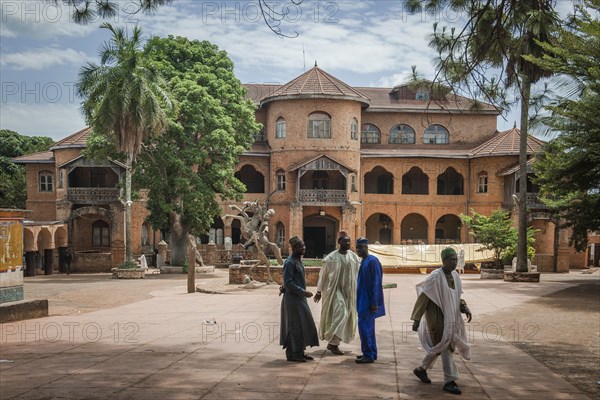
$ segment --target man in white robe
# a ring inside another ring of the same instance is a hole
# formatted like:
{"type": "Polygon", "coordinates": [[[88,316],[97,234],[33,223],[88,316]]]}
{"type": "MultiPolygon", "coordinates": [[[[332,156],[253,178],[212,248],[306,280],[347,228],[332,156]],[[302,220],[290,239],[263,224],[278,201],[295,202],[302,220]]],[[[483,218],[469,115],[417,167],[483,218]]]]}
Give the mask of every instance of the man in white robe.
{"type": "Polygon", "coordinates": [[[322,299],[321,315],[319,329],[319,338],[328,342],[327,349],[337,355],[345,354],[339,348],[340,342],[349,343],[354,339],[357,326],[356,295],[356,288],[360,259],[350,248],[350,238],[346,231],[341,231],[337,234],[339,249],[329,254],[324,258],[318,281],[317,292],[314,297],[314,301],[318,303],[322,299]]]}
{"type": "Polygon", "coordinates": [[[461,299],[462,289],[461,279],[455,270],[458,259],[455,249],[447,248],[441,252],[443,267],[432,272],[426,280],[416,285],[418,298],[415,304],[411,318],[414,322],[413,330],[418,332],[422,346],[426,354],[420,366],[412,372],[424,383],[432,383],[427,374],[427,370],[433,367],[437,358],[441,353],[444,376],[444,383],[443,390],[453,394],[461,394],[461,390],[455,382],[460,377],[452,356],[455,348],[464,359],[470,359],[470,350],[464,321],[460,313],[465,313],[470,323],[472,316],[465,302],[461,299]]]}

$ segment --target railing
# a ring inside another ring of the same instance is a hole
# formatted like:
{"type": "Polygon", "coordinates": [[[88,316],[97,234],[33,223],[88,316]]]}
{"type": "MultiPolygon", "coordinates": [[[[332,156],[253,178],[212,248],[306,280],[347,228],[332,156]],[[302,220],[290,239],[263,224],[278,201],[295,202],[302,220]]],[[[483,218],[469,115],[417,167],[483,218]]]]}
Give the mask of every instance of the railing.
{"type": "Polygon", "coordinates": [[[345,190],[337,190],[315,189],[300,189],[298,195],[298,201],[306,203],[343,203],[349,199],[345,190]]]}
{"type": "MultiPolygon", "coordinates": [[[[543,204],[539,198],[539,193],[526,193],[526,204],[528,208],[539,209],[548,209],[547,205],[543,204]]],[[[507,198],[505,197],[504,202],[503,200],[502,206],[507,209],[510,209],[515,205],[511,194],[511,197],[507,198]]],[[[514,194],[517,195],[519,194],[514,194]]]]}
{"type": "Polygon", "coordinates": [[[67,188],[67,199],[73,203],[86,204],[104,204],[114,202],[119,200],[120,188],[105,188],[101,187],[93,188],[81,188],[67,188]]]}

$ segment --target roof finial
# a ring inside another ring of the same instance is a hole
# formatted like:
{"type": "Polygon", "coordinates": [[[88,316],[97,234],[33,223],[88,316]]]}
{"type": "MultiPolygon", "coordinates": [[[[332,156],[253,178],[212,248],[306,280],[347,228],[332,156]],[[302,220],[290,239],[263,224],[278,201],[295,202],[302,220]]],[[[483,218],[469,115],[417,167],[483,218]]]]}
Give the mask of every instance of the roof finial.
{"type": "Polygon", "coordinates": [[[515,119],[513,129],[516,129],[517,125],[517,123],[515,119]]]}
{"type": "Polygon", "coordinates": [[[315,62],[314,67],[317,67],[317,62],[315,59],[315,62]]]}

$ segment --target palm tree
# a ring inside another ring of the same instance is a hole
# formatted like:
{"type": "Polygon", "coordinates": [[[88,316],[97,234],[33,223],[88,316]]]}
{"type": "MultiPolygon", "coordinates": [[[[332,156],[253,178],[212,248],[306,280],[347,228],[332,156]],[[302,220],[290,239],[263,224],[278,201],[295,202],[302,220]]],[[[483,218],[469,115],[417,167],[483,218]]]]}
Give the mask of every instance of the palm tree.
{"type": "Polygon", "coordinates": [[[106,22],[100,27],[112,31],[112,38],[100,48],[101,65],[89,63],[81,69],[77,86],[78,94],[85,99],[82,103],[82,109],[88,123],[96,133],[113,137],[117,150],[126,153],[125,205],[125,238],[126,262],[133,262],[131,239],[131,187],[132,165],[140,151],[142,142],[147,136],[163,132],[167,124],[166,110],[171,109],[172,105],[166,89],[166,82],[150,64],[141,48],[141,30],[137,26],[133,29],[131,37],[121,28],[116,28],[106,22]]]}
{"type": "Polygon", "coordinates": [[[545,51],[539,42],[551,42],[558,30],[560,21],[554,9],[556,0],[405,0],[410,11],[418,11],[424,9],[430,11],[438,11],[447,6],[467,16],[466,24],[461,31],[443,29],[439,32],[435,24],[429,45],[439,52],[438,66],[439,78],[445,80],[453,86],[461,86],[495,104],[505,104],[505,89],[518,89],[521,111],[519,168],[520,176],[518,208],[519,212],[518,233],[517,272],[527,272],[527,222],[526,183],[527,146],[529,119],[528,115],[532,84],[553,74],[522,57],[528,55],[541,58],[545,51]],[[489,78],[489,70],[494,71],[498,78],[489,78]]]}

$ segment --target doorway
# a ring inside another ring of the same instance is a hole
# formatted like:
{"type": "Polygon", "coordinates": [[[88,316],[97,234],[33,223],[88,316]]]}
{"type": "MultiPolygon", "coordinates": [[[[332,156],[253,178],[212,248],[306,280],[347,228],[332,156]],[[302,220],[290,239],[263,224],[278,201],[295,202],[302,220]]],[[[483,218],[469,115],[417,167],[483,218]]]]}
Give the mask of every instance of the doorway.
{"type": "Polygon", "coordinates": [[[305,257],[310,258],[322,258],[326,253],[326,227],[304,227],[303,232],[303,236],[306,247],[305,257]]]}

